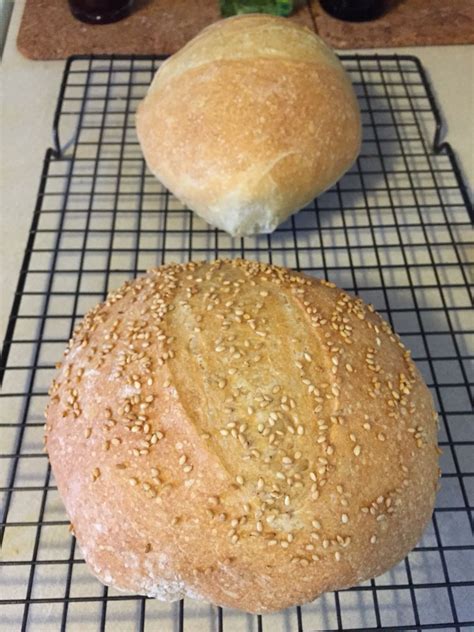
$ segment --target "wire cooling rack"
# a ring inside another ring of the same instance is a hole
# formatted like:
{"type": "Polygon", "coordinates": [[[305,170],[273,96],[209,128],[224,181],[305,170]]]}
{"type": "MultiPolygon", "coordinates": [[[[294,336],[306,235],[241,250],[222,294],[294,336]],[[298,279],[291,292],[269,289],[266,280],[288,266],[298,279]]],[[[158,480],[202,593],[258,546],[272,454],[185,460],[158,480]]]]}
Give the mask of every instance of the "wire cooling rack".
{"type": "Polygon", "coordinates": [[[44,630],[194,632],[217,630],[226,632],[350,630],[472,630],[474,625],[474,544],[471,525],[474,500],[474,435],[470,403],[473,320],[470,305],[467,259],[473,244],[467,192],[450,145],[441,142],[441,119],[421,65],[416,58],[403,56],[342,56],[354,83],[363,113],[364,143],[358,162],[338,184],[270,235],[235,240],[212,228],[185,209],[146,170],[134,130],[134,112],[161,61],[154,57],[73,57],[66,66],[54,123],[54,147],[46,153],[37,202],[4,345],[1,438],[3,550],[0,565],[0,630],[44,630]],[[172,605],[106,589],[90,575],[72,534],[42,447],[43,412],[54,367],[78,319],[110,289],[148,268],[165,262],[219,256],[256,258],[296,268],[329,279],[373,303],[403,337],[430,386],[440,413],[443,479],[433,519],[415,550],[394,569],[353,589],[325,595],[314,603],[260,618],[190,600],[172,605]]]}

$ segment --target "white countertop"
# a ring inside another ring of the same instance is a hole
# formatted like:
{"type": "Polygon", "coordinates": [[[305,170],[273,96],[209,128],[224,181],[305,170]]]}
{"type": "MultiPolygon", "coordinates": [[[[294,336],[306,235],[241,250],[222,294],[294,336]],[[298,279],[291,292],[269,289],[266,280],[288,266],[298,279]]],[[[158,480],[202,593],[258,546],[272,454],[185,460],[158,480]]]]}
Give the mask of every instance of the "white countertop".
{"type": "MultiPolygon", "coordinates": [[[[45,150],[51,145],[52,121],[64,65],[64,61],[29,61],[16,50],[16,39],[25,0],[16,0],[1,67],[2,94],[2,148],[0,193],[2,206],[1,219],[2,243],[0,265],[1,300],[0,313],[0,332],[3,339],[33,212],[45,150]]],[[[450,142],[458,157],[465,177],[472,187],[474,167],[474,46],[449,46],[445,47],[434,47],[372,50],[355,52],[412,54],[418,56],[427,72],[446,124],[444,139],[450,142]]]]}

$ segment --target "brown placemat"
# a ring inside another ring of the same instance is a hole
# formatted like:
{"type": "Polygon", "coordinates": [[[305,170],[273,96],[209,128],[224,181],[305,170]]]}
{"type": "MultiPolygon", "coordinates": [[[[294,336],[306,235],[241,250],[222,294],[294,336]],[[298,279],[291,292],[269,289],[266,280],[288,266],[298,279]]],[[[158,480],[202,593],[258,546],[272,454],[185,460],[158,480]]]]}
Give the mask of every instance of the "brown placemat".
{"type": "MultiPolygon", "coordinates": [[[[27,57],[33,59],[62,59],[75,54],[166,54],[175,52],[207,25],[221,18],[217,0],[136,0],[136,7],[131,15],[117,23],[106,25],[88,25],[74,19],[69,10],[67,0],[27,0],[17,39],[17,47],[27,57]]],[[[314,29],[314,25],[310,9],[306,2],[302,2],[291,18],[314,29]]]]}
{"type": "Polygon", "coordinates": [[[318,34],[334,47],[343,49],[360,48],[462,44],[474,44],[474,0],[386,0],[387,6],[386,13],[374,21],[362,23],[345,22],[331,17],[321,9],[317,0],[310,0],[318,34]]]}
{"type": "MultiPolygon", "coordinates": [[[[83,24],[72,17],[69,11],[67,0],[27,0],[17,40],[18,49],[27,57],[33,59],[62,59],[75,54],[167,54],[175,52],[207,25],[219,19],[218,0],[136,0],[136,8],[131,16],[115,24],[99,26],[83,24]]],[[[331,45],[338,48],[363,48],[474,43],[474,12],[472,0],[388,0],[388,10],[384,16],[372,22],[362,23],[347,23],[332,18],[322,11],[317,0],[300,1],[299,7],[291,18],[316,30],[331,45]]]]}

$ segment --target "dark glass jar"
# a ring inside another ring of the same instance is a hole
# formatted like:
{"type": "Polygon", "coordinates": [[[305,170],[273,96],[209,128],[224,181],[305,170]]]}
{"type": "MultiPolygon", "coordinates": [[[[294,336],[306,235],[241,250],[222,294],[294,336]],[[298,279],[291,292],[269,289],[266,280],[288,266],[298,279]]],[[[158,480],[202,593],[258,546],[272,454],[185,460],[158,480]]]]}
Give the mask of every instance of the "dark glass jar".
{"type": "Polygon", "coordinates": [[[336,18],[348,21],[369,21],[381,16],[384,11],[385,5],[384,0],[320,0],[320,5],[327,13],[336,18]]]}
{"type": "Polygon", "coordinates": [[[92,24],[105,24],[118,21],[126,17],[130,14],[134,0],[69,0],[70,9],[74,17],[84,22],[92,24]]]}

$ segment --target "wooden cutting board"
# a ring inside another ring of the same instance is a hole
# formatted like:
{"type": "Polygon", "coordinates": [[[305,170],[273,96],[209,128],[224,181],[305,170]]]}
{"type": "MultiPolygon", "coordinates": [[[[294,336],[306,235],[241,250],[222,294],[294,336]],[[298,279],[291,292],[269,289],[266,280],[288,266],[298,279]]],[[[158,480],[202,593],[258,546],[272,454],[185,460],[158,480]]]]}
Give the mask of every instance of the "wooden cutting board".
{"type": "MultiPolygon", "coordinates": [[[[27,0],[17,40],[18,49],[27,57],[33,59],[62,59],[75,54],[167,54],[175,52],[207,25],[219,19],[218,0],[136,0],[136,8],[131,16],[114,24],[98,26],[84,24],[74,19],[70,13],[67,0],[27,0]]],[[[474,4],[472,0],[387,0],[387,13],[377,20],[365,23],[348,23],[331,18],[321,9],[317,0],[302,0],[291,19],[315,29],[328,43],[337,48],[361,48],[474,43],[474,4]]]]}

